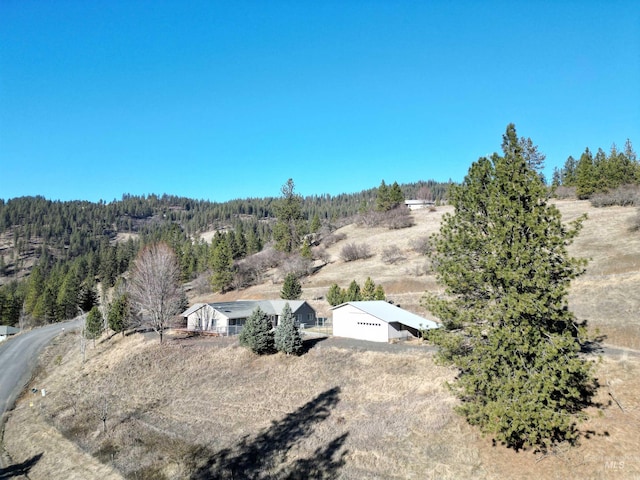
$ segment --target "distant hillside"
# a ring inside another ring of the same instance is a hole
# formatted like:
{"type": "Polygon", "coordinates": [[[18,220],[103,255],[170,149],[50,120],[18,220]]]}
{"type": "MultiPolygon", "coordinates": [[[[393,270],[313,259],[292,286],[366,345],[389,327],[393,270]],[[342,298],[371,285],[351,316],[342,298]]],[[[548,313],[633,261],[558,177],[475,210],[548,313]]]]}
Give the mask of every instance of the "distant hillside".
{"type": "MultiPolygon", "coordinates": [[[[217,232],[224,233],[232,246],[234,259],[238,260],[259,251],[272,240],[272,226],[275,221],[277,197],[239,199],[221,203],[167,195],[137,196],[126,194],[113,202],[53,201],[40,196],[0,200],[0,324],[17,324],[23,310],[36,323],[64,320],[77,312],[81,295],[91,304],[91,298],[96,296],[96,284],[111,288],[128,268],[141,246],[149,242],[164,241],[175,250],[181,264],[184,280],[188,281],[209,268],[210,257],[209,244],[201,241],[203,232],[211,232],[208,238],[215,243],[220,238],[213,235],[217,232]]],[[[314,220],[332,229],[359,213],[374,207],[378,188],[372,188],[361,192],[337,195],[315,195],[302,198],[302,213],[307,222],[314,220]]],[[[449,184],[432,181],[421,181],[400,186],[405,198],[422,198],[440,202],[444,199],[449,184]]]]}

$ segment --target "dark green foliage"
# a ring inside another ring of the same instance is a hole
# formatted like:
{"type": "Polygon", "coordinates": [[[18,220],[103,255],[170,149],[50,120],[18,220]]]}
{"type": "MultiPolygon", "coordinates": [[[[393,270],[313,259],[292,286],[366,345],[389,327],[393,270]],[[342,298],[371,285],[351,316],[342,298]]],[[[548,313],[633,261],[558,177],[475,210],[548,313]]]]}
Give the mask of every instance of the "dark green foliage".
{"type": "Polygon", "coordinates": [[[374,300],[381,300],[386,301],[386,295],[382,286],[383,285],[377,285],[375,289],[374,296],[374,300]]]}
{"type": "Polygon", "coordinates": [[[578,162],[576,169],[576,193],[579,199],[587,199],[596,190],[597,180],[592,156],[588,148],[587,149],[578,162]]]}
{"type": "Polygon", "coordinates": [[[291,309],[288,303],[286,303],[282,311],[280,322],[275,330],[274,337],[274,342],[276,350],[287,354],[288,355],[299,355],[302,351],[303,347],[303,343],[291,309]]]}
{"type": "Polygon", "coordinates": [[[320,217],[319,219],[318,213],[315,213],[311,221],[309,228],[309,232],[311,233],[315,233],[319,231],[322,225],[321,224],[320,217]]]}
{"type": "Polygon", "coordinates": [[[227,240],[227,236],[224,236],[213,249],[211,264],[212,275],[211,278],[211,285],[214,291],[225,292],[230,289],[233,279],[233,260],[231,248],[227,240]]]}
{"type": "Polygon", "coordinates": [[[273,353],[275,351],[273,327],[267,314],[257,307],[246,321],[245,325],[240,333],[239,338],[240,345],[250,348],[255,353],[260,355],[273,353]]]}
{"type": "Polygon", "coordinates": [[[90,311],[92,307],[98,304],[98,296],[94,285],[83,283],[80,287],[78,295],[78,306],[81,312],[86,312],[90,311]]]}
{"type": "Polygon", "coordinates": [[[365,281],[363,289],[362,288],[361,293],[360,298],[365,301],[375,300],[375,288],[376,288],[375,284],[371,278],[367,277],[366,281],[365,281]]]}
{"type": "Polygon", "coordinates": [[[444,216],[432,258],[439,281],[446,286],[446,298],[426,297],[426,306],[440,318],[447,329],[432,336],[440,346],[440,359],[458,366],[460,374],[454,388],[462,402],[459,410],[469,422],[515,449],[532,446],[543,450],[558,442],[575,440],[577,434],[575,426],[583,408],[590,403],[595,387],[589,363],[579,357],[581,335],[585,334],[567,307],[567,291],[570,281],[583,272],[585,262],[568,256],[566,248],[580,231],[582,218],[565,226],[557,209],[546,202],[546,188],[536,171],[529,167],[518,142],[514,126],[509,125],[503,139],[504,157],[494,154],[490,159],[482,158],[472,165],[462,185],[453,187],[449,195],[456,212],[444,216]]]}
{"type": "Polygon", "coordinates": [[[295,300],[299,299],[302,293],[302,289],[301,285],[299,281],[293,273],[290,273],[286,275],[282,289],[280,295],[282,299],[289,300],[295,300]]]}
{"type": "Polygon", "coordinates": [[[307,238],[305,238],[300,249],[300,256],[305,259],[312,260],[313,256],[312,253],[311,246],[307,238]]]}
{"type": "Polygon", "coordinates": [[[393,209],[404,203],[405,198],[400,187],[397,182],[394,182],[392,186],[388,188],[383,179],[378,189],[376,201],[376,210],[378,211],[385,212],[393,209]]]}
{"type": "Polygon", "coordinates": [[[360,287],[354,279],[350,284],[344,296],[344,301],[346,302],[357,301],[361,300],[360,287]]]}
{"type": "Polygon", "coordinates": [[[0,286],[0,325],[7,325],[12,326],[19,323],[21,311],[24,300],[24,283],[21,284],[15,281],[13,281],[6,285],[0,286]]]}
{"type": "Polygon", "coordinates": [[[115,298],[110,306],[107,316],[108,324],[109,328],[115,332],[124,334],[124,333],[127,328],[130,315],[130,302],[127,294],[123,293],[115,298]]]}
{"type": "Polygon", "coordinates": [[[360,296],[360,300],[366,301],[381,300],[386,300],[386,296],[383,288],[380,284],[376,286],[375,282],[369,277],[366,280],[360,296]]]}
{"type": "Polygon", "coordinates": [[[276,204],[275,209],[277,221],[273,229],[273,234],[277,249],[284,252],[289,253],[293,252],[300,246],[302,237],[307,233],[307,225],[304,219],[302,208],[303,198],[294,192],[295,186],[293,180],[289,179],[285,185],[281,187],[282,197],[276,204]]]}
{"type": "Polygon", "coordinates": [[[640,164],[629,140],[626,140],[624,151],[620,152],[614,144],[608,156],[602,149],[599,149],[594,157],[588,147],[577,162],[571,155],[566,161],[563,168],[554,175],[554,186],[576,187],[576,195],[581,199],[589,198],[595,193],[602,193],[617,189],[626,185],[640,185],[640,164]]]}
{"type": "Polygon", "coordinates": [[[94,340],[100,337],[103,331],[104,325],[103,317],[98,306],[94,306],[87,315],[85,323],[85,336],[87,339],[94,340]]]}
{"type": "Polygon", "coordinates": [[[386,300],[386,296],[383,287],[380,285],[376,286],[374,281],[369,277],[365,280],[364,289],[361,289],[358,283],[354,279],[350,284],[348,289],[342,289],[336,284],[331,285],[327,294],[327,301],[332,307],[346,302],[357,301],[386,300]]]}
{"type": "Polygon", "coordinates": [[[344,303],[344,297],[343,292],[338,285],[334,283],[329,288],[326,298],[328,302],[331,306],[336,306],[344,303]]]}

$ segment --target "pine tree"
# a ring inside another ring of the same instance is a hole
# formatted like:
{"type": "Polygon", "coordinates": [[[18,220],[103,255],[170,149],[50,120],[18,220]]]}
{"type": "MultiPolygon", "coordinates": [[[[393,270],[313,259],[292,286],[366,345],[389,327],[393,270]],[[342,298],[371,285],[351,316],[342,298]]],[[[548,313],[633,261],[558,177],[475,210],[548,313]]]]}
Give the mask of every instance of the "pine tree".
{"type": "Polygon", "coordinates": [[[128,324],[128,319],[130,315],[130,306],[128,297],[126,293],[116,296],[110,307],[107,316],[109,328],[115,332],[124,334],[128,324]]]}
{"type": "Polygon", "coordinates": [[[578,161],[576,168],[576,194],[579,199],[587,199],[593,194],[596,188],[596,179],[593,158],[591,153],[588,148],[587,148],[578,161]]]}
{"type": "Polygon", "coordinates": [[[302,289],[301,285],[299,281],[293,273],[290,273],[286,275],[282,289],[280,295],[282,299],[289,300],[295,300],[299,299],[302,293],[302,289]]]}
{"type": "Polygon", "coordinates": [[[389,190],[388,203],[387,210],[393,209],[399,206],[404,204],[405,199],[401,189],[398,183],[394,182],[389,190]]]}
{"type": "Polygon", "coordinates": [[[509,125],[503,139],[504,156],[495,155],[475,161],[461,185],[452,187],[449,198],[456,212],[444,216],[432,256],[439,281],[446,286],[446,298],[426,296],[425,304],[449,328],[436,333],[435,340],[441,347],[438,358],[458,366],[459,375],[454,388],[462,402],[458,410],[472,424],[514,449],[530,446],[544,450],[558,442],[576,439],[576,423],[582,416],[581,411],[591,400],[595,387],[589,363],[579,357],[580,340],[585,328],[579,328],[567,306],[567,291],[570,281],[583,272],[585,262],[568,256],[567,247],[580,231],[582,218],[564,226],[558,209],[546,202],[547,189],[536,172],[528,166],[519,146],[514,125],[509,125]]]}
{"type": "Polygon", "coordinates": [[[376,203],[376,211],[387,211],[389,208],[389,188],[386,184],[384,180],[382,180],[377,192],[376,203]]]}
{"type": "Polygon", "coordinates": [[[225,235],[225,237],[219,240],[212,254],[211,267],[213,272],[211,278],[211,285],[214,291],[226,292],[230,288],[233,280],[233,259],[231,249],[225,235]]]}
{"type": "Polygon", "coordinates": [[[275,349],[288,355],[298,355],[302,353],[303,343],[291,309],[289,303],[286,303],[283,309],[279,325],[276,327],[274,336],[275,349]]]}
{"type": "Polygon", "coordinates": [[[99,308],[100,307],[94,306],[87,315],[85,323],[85,337],[93,341],[95,347],[95,340],[100,337],[103,331],[103,318],[99,308]]]}
{"type": "Polygon", "coordinates": [[[340,287],[334,282],[329,288],[326,298],[328,303],[332,306],[336,306],[344,303],[344,294],[340,287]]]}
{"type": "Polygon", "coordinates": [[[300,252],[300,256],[306,259],[311,260],[312,260],[312,253],[311,246],[307,238],[305,238],[301,247],[300,252]]]}
{"type": "Polygon", "coordinates": [[[312,218],[309,228],[309,232],[311,233],[315,233],[319,231],[322,225],[318,214],[316,213],[315,213],[312,218]]]}
{"type": "Polygon", "coordinates": [[[295,193],[295,185],[292,179],[289,179],[285,185],[281,187],[282,197],[275,206],[277,221],[273,229],[273,235],[276,242],[276,248],[281,251],[288,253],[295,251],[299,247],[302,238],[306,233],[307,226],[302,213],[302,197],[295,193]]]}
{"type": "Polygon", "coordinates": [[[561,182],[563,186],[571,187],[576,185],[577,181],[576,174],[577,161],[571,156],[569,156],[566,161],[563,167],[561,174],[561,182]]]}
{"type": "Polygon", "coordinates": [[[257,307],[247,320],[240,333],[239,338],[240,345],[248,347],[255,353],[260,354],[258,355],[273,353],[275,349],[274,342],[274,336],[271,322],[267,314],[257,307]]]}
{"type": "Polygon", "coordinates": [[[364,301],[368,301],[375,300],[376,289],[376,285],[370,277],[367,277],[361,292],[361,299],[364,301]]]}
{"type": "Polygon", "coordinates": [[[381,300],[386,301],[386,296],[383,288],[382,285],[377,285],[374,294],[374,300],[381,300]]]}
{"type": "Polygon", "coordinates": [[[361,295],[360,287],[354,279],[350,284],[348,288],[344,297],[344,302],[360,301],[362,300],[361,295]]]}

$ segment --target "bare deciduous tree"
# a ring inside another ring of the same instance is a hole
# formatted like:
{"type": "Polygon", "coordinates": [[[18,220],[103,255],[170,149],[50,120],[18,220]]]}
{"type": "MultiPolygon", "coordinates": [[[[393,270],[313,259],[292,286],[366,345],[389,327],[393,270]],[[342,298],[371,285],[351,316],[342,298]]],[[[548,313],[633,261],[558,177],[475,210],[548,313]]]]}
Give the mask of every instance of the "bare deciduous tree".
{"type": "Polygon", "coordinates": [[[159,334],[161,344],[163,341],[163,333],[169,322],[180,310],[184,296],[180,280],[181,274],[179,265],[176,255],[170,247],[162,242],[144,248],[136,259],[131,278],[130,291],[133,302],[141,314],[143,322],[159,334]]]}

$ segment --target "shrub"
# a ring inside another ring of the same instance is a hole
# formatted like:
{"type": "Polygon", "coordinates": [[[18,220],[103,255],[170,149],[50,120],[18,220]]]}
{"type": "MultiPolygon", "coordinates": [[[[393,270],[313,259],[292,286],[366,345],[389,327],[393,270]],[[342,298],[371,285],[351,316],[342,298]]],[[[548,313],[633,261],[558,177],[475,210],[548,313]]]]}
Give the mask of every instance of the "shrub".
{"type": "Polygon", "coordinates": [[[414,222],[413,218],[410,214],[409,210],[406,207],[402,206],[395,209],[389,211],[385,213],[384,225],[390,229],[398,229],[407,228],[413,226],[414,222]]]}
{"type": "Polygon", "coordinates": [[[397,229],[410,227],[414,225],[414,220],[409,211],[406,207],[402,206],[386,211],[370,211],[358,216],[356,220],[356,224],[370,228],[377,227],[385,227],[391,229],[397,229]]]}
{"type": "Polygon", "coordinates": [[[291,254],[282,259],[280,267],[280,273],[283,278],[289,275],[292,275],[298,278],[308,275],[313,271],[313,261],[298,254],[291,254]]]}
{"type": "Polygon", "coordinates": [[[333,233],[329,234],[323,238],[322,243],[327,247],[337,243],[342,240],[346,239],[346,234],[342,233],[333,233]]]}
{"type": "Polygon", "coordinates": [[[342,248],[340,255],[341,258],[346,262],[369,258],[371,256],[369,246],[365,244],[361,244],[349,243],[342,248]]]}
{"type": "Polygon", "coordinates": [[[407,268],[405,271],[407,276],[414,276],[418,277],[432,273],[432,266],[430,261],[426,260],[423,264],[415,264],[407,268]]]}
{"type": "Polygon", "coordinates": [[[399,262],[405,259],[402,253],[396,245],[384,248],[383,252],[381,256],[382,261],[386,264],[394,264],[399,262]]]}
{"type": "Polygon", "coordinates": [[[329,253],[326,250],[323,246],[320,246],[313,249],[312,250],[312,256],[313,260],[319,260],[324,264],[325,264],[329,263],[330,257],[329,253]]]}
{"type": "Polygon", "coordinates": [[[635,185],[624,185],[610,191],[594,194],[590,199],[591,204],[595,207],[620,206],[640,206],[640,187],[635,185]]]}
{"type": "Polygon", "coordinates": [[[568,199],[572,198],[573,199],[577,198],[576,187],[559,186],[554,190],[553,195],[554,197],[560,199],[568,199]]]}
{"type": "Polygon", "coordinates": [[[432,243],[429,236],[423,236],[414,239],[411,241],[410,246],[413,251],[422,255],[428,255],[433,249],[432,243]]]}

